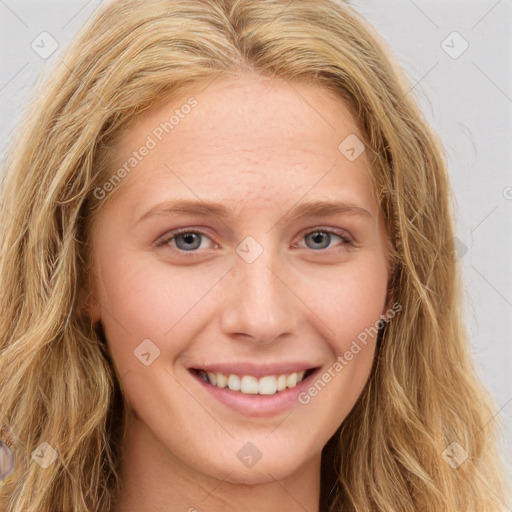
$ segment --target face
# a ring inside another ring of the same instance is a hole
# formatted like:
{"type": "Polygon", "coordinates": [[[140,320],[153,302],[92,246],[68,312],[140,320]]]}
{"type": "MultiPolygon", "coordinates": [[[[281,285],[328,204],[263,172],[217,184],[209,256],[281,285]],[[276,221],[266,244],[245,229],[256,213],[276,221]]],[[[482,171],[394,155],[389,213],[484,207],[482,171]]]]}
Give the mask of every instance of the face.
{"type": "Polygon", "coordinates": [[[167,464],[199,473],[242,483],[256,483],[286,477],[320,457],[322,448],[353,407],[369,376],[375,349],[375,337],[370,336],[355,350],[353,342],[385,313],[388,270],[385,226],[373,191],[366,152],[350,151],[356,137],[363,138],[344,103],[319,86],[273,81],[245,73],[221,79],[147,112],[121,137],[115,169],[128,168],[113,201],[101,213],[93,229],[94,261],[93,319],[101,321],[129,408],[132,436],[156,447],[167,464]]]}

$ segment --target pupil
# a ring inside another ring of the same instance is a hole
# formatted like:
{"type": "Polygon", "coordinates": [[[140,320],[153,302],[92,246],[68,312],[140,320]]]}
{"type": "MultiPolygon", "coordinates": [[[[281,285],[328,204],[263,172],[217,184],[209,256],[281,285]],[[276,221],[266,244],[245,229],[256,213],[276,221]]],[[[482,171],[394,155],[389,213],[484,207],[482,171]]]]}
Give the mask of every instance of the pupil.
{"type": "Polygon", "coordinates": [[[321,243],[323,238],[325,240],[329,235],[328,233],[322,232],[318,232],[315,234],[310,236],[316,244],[321,243]]]}
{"type": "MultiPolygon", "coordinates": [[[[179,246],[178,240],[180,240],[180,238],[184,241],[187,246],[186,248],[185,246],[185,250],[191,248],[190,245],[188,244],[194,244],[194,238],[196,242],[199,240],[198,235],[194,233],[189,233],[185,234],[182,234],[178,236],[176,241],[178,248],[179,246]]],[[[193,248],[197,248],[195,245],[193,248]]]]}

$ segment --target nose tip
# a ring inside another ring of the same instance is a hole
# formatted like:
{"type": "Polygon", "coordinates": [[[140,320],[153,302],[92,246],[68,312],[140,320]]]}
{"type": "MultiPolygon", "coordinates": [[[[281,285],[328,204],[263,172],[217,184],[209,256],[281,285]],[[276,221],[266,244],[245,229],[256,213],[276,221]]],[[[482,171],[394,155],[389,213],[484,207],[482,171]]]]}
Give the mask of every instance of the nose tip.
{"type": "Polygon", "coordinates": [[[282,336],[293,333],[296,327],[296,312],[294,306],[294,294],[286,283],[286,273],[282,268],[275,265],[269,266],[269,259],[264,257],[264,253],[250,264],[240,258],[236,263],[229,276],[228,296],[222,312],[222,329],[228,335],[244,336],[258,343],[270,343],[282,336]]]}

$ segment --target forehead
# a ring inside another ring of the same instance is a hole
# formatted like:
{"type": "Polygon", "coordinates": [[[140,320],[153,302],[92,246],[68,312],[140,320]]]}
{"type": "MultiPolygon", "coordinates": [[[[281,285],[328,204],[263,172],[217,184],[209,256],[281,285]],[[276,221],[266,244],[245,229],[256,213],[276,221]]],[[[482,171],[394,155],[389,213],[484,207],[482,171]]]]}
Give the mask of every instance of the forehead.
{"type": "Polygon", "coordinates": [[[123,167],[144,144],[151,148],[143,158],[139,158],[123,182],[121,195],[130,200],[137,211],[147,203],[172,197],[207,198],[212,200],[243,204],[249,201],[259,201],[268,207],[286,199],[285,195],[299,199],[298,195],[310,189],[320,195],[343,190],[351,192],[350,200],[360,200],[372,206],[373,194],[365,151],[354,161],[349,161],[338,146],[348,137],[363,137],[347,105],[330,91],[318,85],[267,79],[248,72],[235,77],[227,77],[191,90],[170,102],[157,105],[142,115],[121,138],[117,147],[116,168],[123,167]]]}

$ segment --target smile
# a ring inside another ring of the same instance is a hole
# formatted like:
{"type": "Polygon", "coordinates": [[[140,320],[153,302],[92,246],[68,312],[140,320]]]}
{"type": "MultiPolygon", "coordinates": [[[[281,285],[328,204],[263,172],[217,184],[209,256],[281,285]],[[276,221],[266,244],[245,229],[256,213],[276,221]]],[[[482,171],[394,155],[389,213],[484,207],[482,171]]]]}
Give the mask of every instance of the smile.
{"type": "Polygon", "coordinates": [[[257,364],[245,361],[230,361],[232,362],[199,364],[188,367],[188,372],[209,397],[214,398],[216,402],[244,416],[261,417],[273,417],[279,414],[284,414],[294,407],[303,407],[298,399],[298,395],[310,386],[312,381],[321,370],[321,365],[313,366],[304,361],[257,364]]]}
{"type": "Polygon", "coordinates": [[[287,374],[273,375],[268,375],[258,378],[251,375],[245,375],[241,376],[233,374],[225,375],[221,373],[209,372],[202,370],[196,370],[198,376],[206,382],[218,388],[227,388],[232,391],[253,395],[259,394],[262,395],[272,395],[288,389],[293,389],[303,380],[308,372],[304,370],[287,374]]]}

